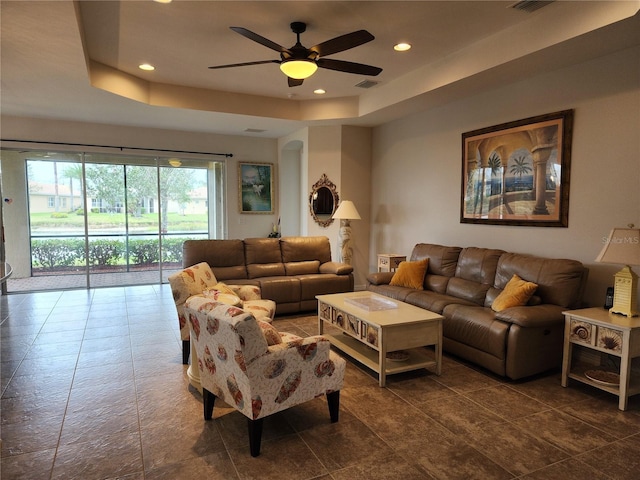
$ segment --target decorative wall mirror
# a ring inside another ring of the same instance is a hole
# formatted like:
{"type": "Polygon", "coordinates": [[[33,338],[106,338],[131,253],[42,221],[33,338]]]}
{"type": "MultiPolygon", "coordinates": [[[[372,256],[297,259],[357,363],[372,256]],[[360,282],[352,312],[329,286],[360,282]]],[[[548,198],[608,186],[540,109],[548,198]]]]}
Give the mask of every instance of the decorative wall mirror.
{"type": "Polygon", "coordinates": [[[339,203],[339,197],[334,183],[329,180],[327,176],[323,173],[319,181],[313,185],[309,198],[309,205],[311,214],[316,223],[323,227],[328,227],[333,221],[332,217],[339,203]]]}

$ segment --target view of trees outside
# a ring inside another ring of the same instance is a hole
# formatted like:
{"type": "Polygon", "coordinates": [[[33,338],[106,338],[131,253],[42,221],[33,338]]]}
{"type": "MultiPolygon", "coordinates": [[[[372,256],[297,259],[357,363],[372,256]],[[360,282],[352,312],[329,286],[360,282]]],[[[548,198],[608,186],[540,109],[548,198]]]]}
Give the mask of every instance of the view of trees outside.
{"type": "Polygon", "coordinates": [[[91,272],[114,271],[128,271],[132,269],[158,269],[162,259],[163,266],[169,268],[181,265],[182,243],[186,238],[208,238],[208,171],[205,163],[202,168],[157,166],[154,158],[119,158],[86,154],[84,164],[73,154],[49,160],[27,160],[27,171],[29,198],[29,212],[33,274],[70,273],[85,274],[87,261],[91,272]]]}

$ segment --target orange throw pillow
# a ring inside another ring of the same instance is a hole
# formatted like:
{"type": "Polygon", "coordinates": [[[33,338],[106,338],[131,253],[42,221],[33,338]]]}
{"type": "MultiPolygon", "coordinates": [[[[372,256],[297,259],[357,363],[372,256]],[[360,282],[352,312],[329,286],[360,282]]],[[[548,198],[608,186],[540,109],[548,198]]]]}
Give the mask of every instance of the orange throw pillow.
{"type": "Polygon", "coordinates": [[[400,263],[390,282],[390,285],[399,286],[423,290],[423,284],[428,265],[428,258],[420,261],[404,261],[400,263]]]}
{"type": "Polygon", "coordinates": [[[537,284],[523,280],[518,275],[514,274],[507,284],[504,289],[494,300],[491,307],[494,311],[498,312],[511,307],[526,305],[529,300],[534,293],[538,286],[537,284]]]}

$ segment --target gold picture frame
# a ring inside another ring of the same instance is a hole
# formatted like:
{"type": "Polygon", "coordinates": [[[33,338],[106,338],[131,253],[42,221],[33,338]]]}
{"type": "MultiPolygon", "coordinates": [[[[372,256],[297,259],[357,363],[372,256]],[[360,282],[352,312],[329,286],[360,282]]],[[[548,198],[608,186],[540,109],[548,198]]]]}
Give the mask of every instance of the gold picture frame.
{"type": "Polygon", "coordinates": [[[472,131],[462,134],[462,179],[460,219],[461,223],[557,227],[568,227],[569,188],[572,132],[573,128],[573,110],[565,110],[472,131]]]}
{"type": "Polygon", "coordinates": [[[273,164],[267,163],[246,163],[240,162],[238,165],[238,177],[239,205],[240,213],[247,214],[274,214],[273,168],[273,164]]]}

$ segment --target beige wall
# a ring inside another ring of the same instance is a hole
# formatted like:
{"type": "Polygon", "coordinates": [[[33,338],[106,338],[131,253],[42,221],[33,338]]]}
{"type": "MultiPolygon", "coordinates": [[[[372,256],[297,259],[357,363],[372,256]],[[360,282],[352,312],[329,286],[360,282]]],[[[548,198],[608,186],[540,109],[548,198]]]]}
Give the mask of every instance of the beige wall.
{"type": "MultiPolygon", "coordinates": [[[[373,138],[370,257],[369,268],[374,270],[376,252],[390,251],[409,255],[414,243],[425,242],[449,245],[490,247],[557,258],[564,257],[581,261],[591,269],[585,300],[593,306],[603,305],[606,287],[613,284],[613,274],[621,267],[593,263],[612,227],[632,223],[640,227],[640,48],[635,48],[510,85],[505,88],[464,99],[375,128],[373,138]],[[459,220],[461,172],[461,134],[475,129],[565,109],[574,109],[569,218],[569,228],[516,227],[461,224],[459,220]]],[[[640,267],[633,268],[639,274],[640,267]]]]}

